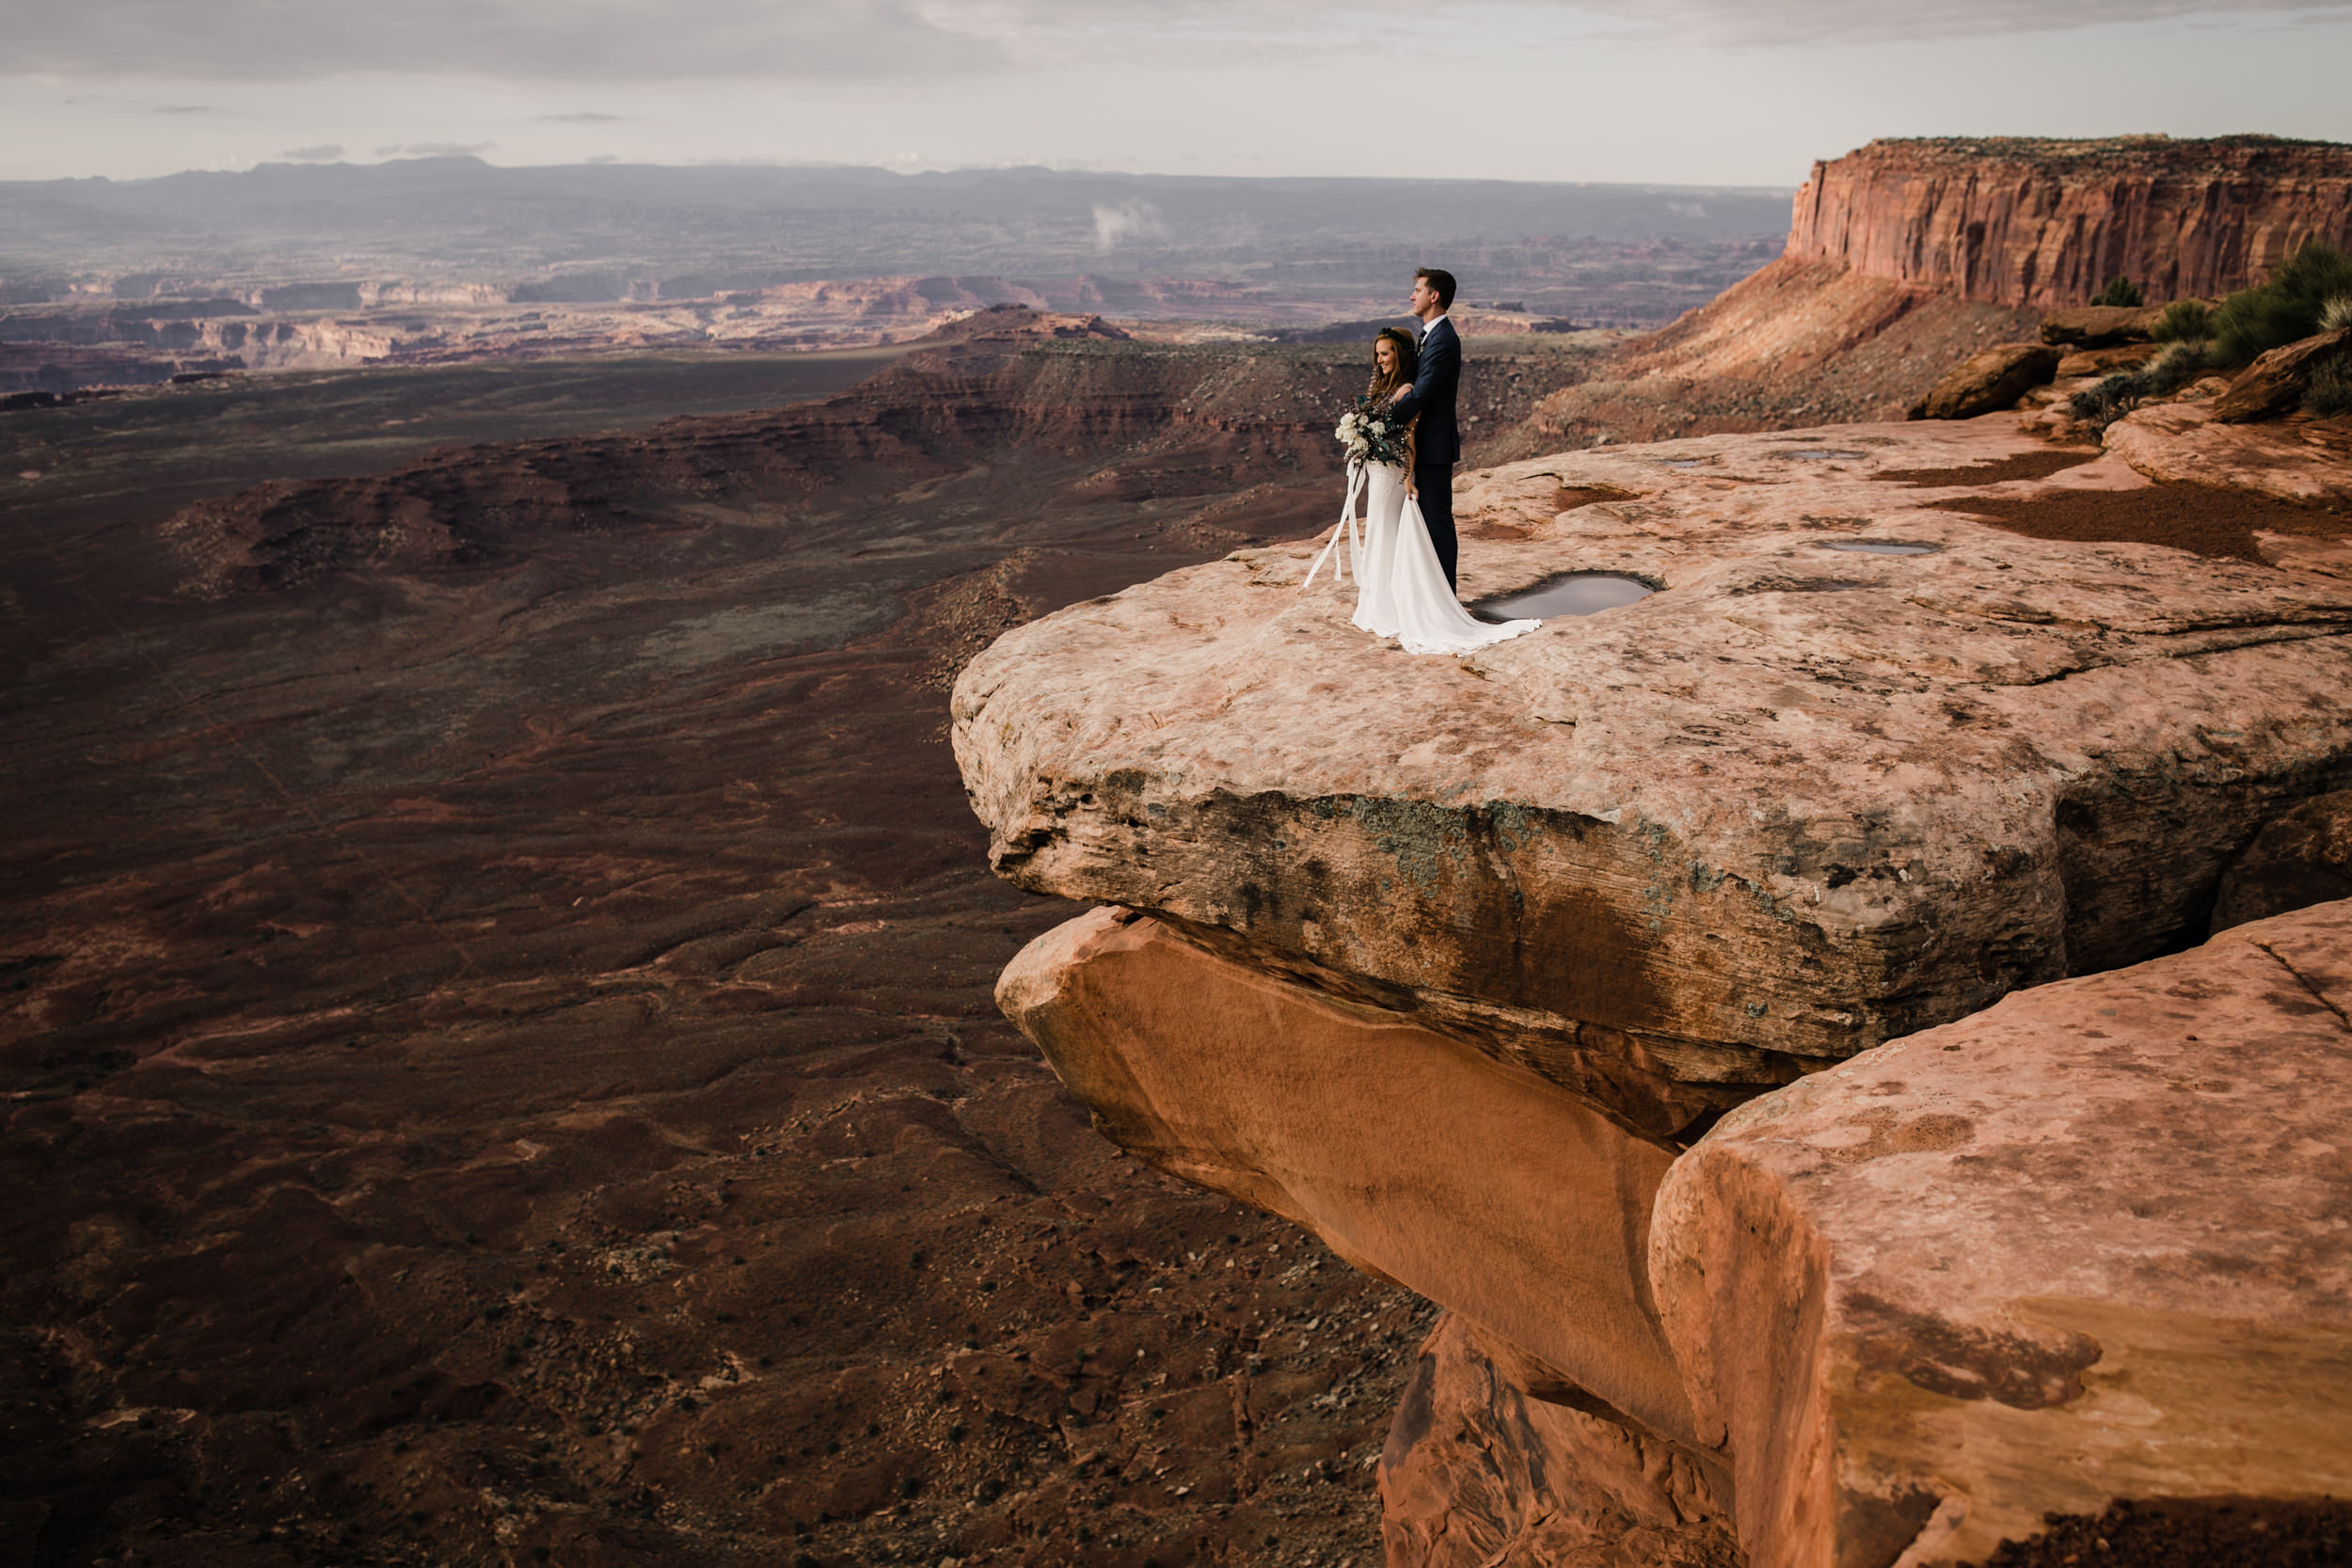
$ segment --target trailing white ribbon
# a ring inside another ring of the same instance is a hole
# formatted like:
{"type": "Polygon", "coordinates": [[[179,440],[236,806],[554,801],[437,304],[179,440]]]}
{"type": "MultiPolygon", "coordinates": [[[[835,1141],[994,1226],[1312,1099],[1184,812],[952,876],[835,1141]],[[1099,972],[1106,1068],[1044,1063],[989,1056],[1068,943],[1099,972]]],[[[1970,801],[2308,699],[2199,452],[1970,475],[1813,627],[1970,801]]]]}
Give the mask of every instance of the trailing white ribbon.
{"type": "Polygon", "coordinates": [[[1358,516],[1358,503],[1367,483],[1366,466],[1359,461],[1351,461],[1347,468],[1349,482],[1342,515],[1332,533],[1330,541],[1317,557],[1300,589],[1302,594],[1311,587],[1326,560],[1332,560],[1336,583],[1346,579],[1346,557],[1333,558],[1343,536],[1348,540],[1359,580],[1364,543],[1360,521],[1358,516]]]}

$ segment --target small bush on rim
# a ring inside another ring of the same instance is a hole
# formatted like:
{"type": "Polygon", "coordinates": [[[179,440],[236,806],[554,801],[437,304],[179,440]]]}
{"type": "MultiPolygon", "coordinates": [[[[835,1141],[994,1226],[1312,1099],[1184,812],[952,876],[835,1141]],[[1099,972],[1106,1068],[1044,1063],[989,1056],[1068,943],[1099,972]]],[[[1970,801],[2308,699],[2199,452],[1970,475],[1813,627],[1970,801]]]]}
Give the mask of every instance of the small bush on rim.
{"type": "Polygon", "coordinates": [[[2137,370],[2108,376],[2093,387],[2073,396],[2068,406],[2073,417],[2101,432],[2148,398],[2168,396],[2186,385],[2206,368],[2206,356],[2201,344],[2177,341],[2153,362],[2137,370]]]}
{"type": "Polygon", "coordinates": [[[2330,418],[2352,416],[2352,355],[2340,355],[2314,370],[2308,384],[2302,404],[2303,411],[2314,417],[2330,418]]]}
{"type": "Polygon", "coordinates": [[[2352,294],[2352,259],[2333,245],[2314,236],[2289,257],[2267,282],[2232,294],[2215,313],[2211,358],[2217,367],[2233,369],[2249,363],[2265,352],[2321,332],[2321,318],[2328,304],[2339,295],[2352,294]]]}
{"type": "Polygon", "coordinates": [[[2157,342],[2203,342],[2212,336],[2213,309],[2203,300],[2191,298],[2174,301],[2167,306],[2152,329],[2152,336],[2157,342]]]}
{"type": "Polygon", "coordinates": [[[2144,303],[2140,290],[2125,277],[2119,275],[2109,280],[2103,291],[2090,301],[2093,306],[2134,308],[2144,303]]]}

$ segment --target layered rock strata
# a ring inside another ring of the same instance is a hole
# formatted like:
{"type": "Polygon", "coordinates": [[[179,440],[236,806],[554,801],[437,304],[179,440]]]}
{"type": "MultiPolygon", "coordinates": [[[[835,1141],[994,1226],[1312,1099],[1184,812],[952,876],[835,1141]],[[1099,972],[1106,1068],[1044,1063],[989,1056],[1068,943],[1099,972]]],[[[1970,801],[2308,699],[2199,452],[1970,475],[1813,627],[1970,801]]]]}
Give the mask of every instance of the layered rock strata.
{"type": "Polygon", "coordinates": [[[2040,309],[2083,304],[2117,275],[2128,277],[2153,299],[2218,295],[2257,282],[2307,238],[2352,242],[2352,146],[2248,135],[2177,141],[2159,136],[2087,140],[2001,138],[1882,140],[1816,168],[1796,198],[1788,255],[1840,263],[1863,274],[1982,301],[2040,309]]]}
{"type": "MultiPolygon", "coordinates": [[[[2123,1313],[2033,1318],[2020,1291],[2058,1269],[2058,1240],[2003,1253],[2002,1217],[2131,1205],[2097,1175],[2166,1117],[2167,1079],[2067,1011],[2091,991],[2049,983],[2141,961],[2202,938],[2223,877],[2265,822],[2352,779],[2352,589],[2329,574],[2110,538],[2033,538],[2027,518],[2181,504],[2119,454],[2050,454],[2001,417],[1693,441],[1511,465],[1465,476],[1466,599],[1591,571],[1635,577],[1656,592],[1458,660],[1406,657],[1348,626],[1353,588],[1302,589],[1309,546],[1248,549],[1032,624],[998,641],[957,685],[954,742],[998,871],[1026,888],[1112,904],[1040,939],[1006,974],[999,998],[1116,1140],[1166,1168],[1311,1227],[1347,1259],[1454,1308],[1384,1466],[1391,1562],[1565,1561],[1612,1529],[1619,1561],[1707,1561],[1722,1528],[1759,1564],[1957,1562],[2055,1508],[2097,1510],[2090,1481],[2012,1481],[2126,1406],[2083,1402],[2101,1324],[2123,1323],[2120,1367],[2155,1370],[2163,1321],[2207,1333],[2235,1252],[2143,1269],[2187,1235],[2153,1223],[2068,1286],[2123,1313]],[[2047,999],[2000,1049],[1929,1035],[2017,992],[2047,999]],[[1791,1165],[1756,1102],[1840,1122],[1791,1165]],[[2074,1073],[2093,1087],[2083,1158],[2050,1101],[2074,1073]],[[1892,1273],[1850,1303],[1830,1286],[1883,1256],[1892,1273]],[[1985,1455],[1936,1468],[1936,1443],[1978,1443],[1985,1455]],[[1836,1065],[1899,1050],[1904,1076],[1836,1065]],[[1940,1251],[1898,1244],[1950,1219],[1940,1251]]],[[[2213,991],[2212,1039],[2232,1017],[2277,1020],[2287,1046],[2273,1091],[2320,1070],[2319,1004],[2247,984],[2213,991]]],[[[2190,1444],[2086,1474],[2157,1495],[2254,1485],[2256,1476],[2190,1444]]],[[[2166,1384],[2176,1427],[2270,1398],[2220,1357],[2166,1384]]],[[[2119,995],[2196,1012],[2202,973],[2164,971],[2119,995]]],[[[2332,1193],[2290,1182],[2274,1195],[2307,1249],[2326,1241],[2296,1216],[2332,1193]]],[[[2259,1362],[2339,1354],[2317,1325],[2259,1362]]],[[[2275,1304],[2318,1325],[2325,1279],[2275,1304]]],[[[2236,1084],[2260,1053],[2231,1045],[2214,1074],[2236,1084]]],[[[2166,1045],[2194,1088],[2198,1046],[2166,1045]]],[[[2344,532],[2313,513],[2294,538],[2344,532]]]]}
{"type": "Polygon", "coordinates": [[[1929,394],[1945,372],[1981,350],[2030,336],[2045,311],[2067,310],[2054,341],[2087,342],[2147,313],[2079,309],[2118,274],[2134,279],[2151,301],[2218,295],[2257,281],[2307,237],[2352,245],[2352,146],[2246,136],[2178,141],[2157,136],[2067,141],[2025,138],[1883,140],[1816,167],[1794,199],[1790,231],[1782,256],[1661,332],[1632,343],[1601,372],[1544,401],[1524,429],[1490,451],[1498,460],[1608,439],[1640,440],[1897,418],[1929,394]]]}

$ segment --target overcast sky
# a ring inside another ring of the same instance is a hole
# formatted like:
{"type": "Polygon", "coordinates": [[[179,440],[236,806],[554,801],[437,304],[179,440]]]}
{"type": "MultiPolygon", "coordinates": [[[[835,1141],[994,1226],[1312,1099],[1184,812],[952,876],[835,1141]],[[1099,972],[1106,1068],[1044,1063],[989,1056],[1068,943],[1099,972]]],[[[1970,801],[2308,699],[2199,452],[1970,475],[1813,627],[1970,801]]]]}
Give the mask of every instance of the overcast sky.
{"type": "Polygon", "coordinates": [[[1883,135],[2272,133],[2352,142],[2352,0],[0,0],[0,178],[133,177],[288,160],[364,162],[432,151],[472,150],[497,164],[729,161],[858,163],[907,168],[1026,163],[1178,174],[1372,174],[1790,186],[1811,164],[1883,135]]]}

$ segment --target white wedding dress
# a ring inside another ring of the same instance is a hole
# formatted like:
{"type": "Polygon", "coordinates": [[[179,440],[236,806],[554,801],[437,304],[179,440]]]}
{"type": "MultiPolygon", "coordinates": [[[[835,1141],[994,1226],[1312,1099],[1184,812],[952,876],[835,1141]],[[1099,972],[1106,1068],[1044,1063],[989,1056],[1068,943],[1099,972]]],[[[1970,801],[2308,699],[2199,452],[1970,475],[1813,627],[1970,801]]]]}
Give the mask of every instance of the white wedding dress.
{"type": "Polygon", "coordinates": [[[1377,636],[1394,638],[1405,651],[1414,654],[1463,654],[1538,628],[1540,620],[1523,619],[1496,624],[1476,619],[1459,603],[1441,568],[1419,504],[1406,494],[1405,470],[1398,465],[1367,465],[1369,492],[1363,543],[1355,562],[1359,589],[1353,624],[1377,636]]]}

